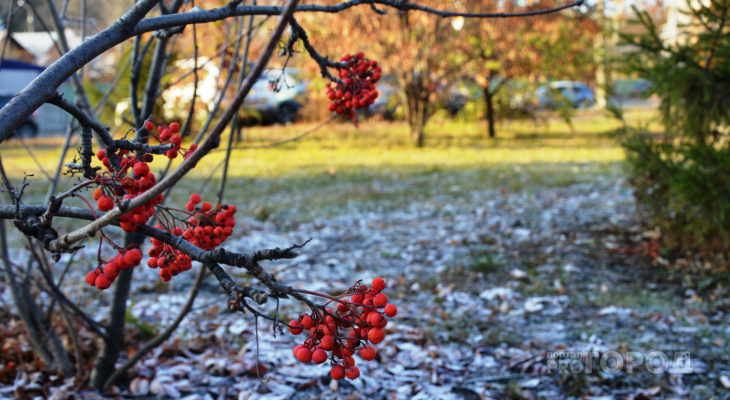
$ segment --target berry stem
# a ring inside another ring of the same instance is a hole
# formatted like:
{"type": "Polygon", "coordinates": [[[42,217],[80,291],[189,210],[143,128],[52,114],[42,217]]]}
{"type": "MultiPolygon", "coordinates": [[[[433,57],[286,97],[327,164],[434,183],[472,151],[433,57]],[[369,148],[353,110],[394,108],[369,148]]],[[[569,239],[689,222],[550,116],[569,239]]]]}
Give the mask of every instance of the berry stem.
{"type": "Polygon", "coordinates": [[[332,301],[347,305],[349,302],[341,300],[339,298],[321,293],[317,292],[310,291],[303,289],[293,289],[292,291],[300,293],[312,295],[321,297],[326,298],[332,301]]]}

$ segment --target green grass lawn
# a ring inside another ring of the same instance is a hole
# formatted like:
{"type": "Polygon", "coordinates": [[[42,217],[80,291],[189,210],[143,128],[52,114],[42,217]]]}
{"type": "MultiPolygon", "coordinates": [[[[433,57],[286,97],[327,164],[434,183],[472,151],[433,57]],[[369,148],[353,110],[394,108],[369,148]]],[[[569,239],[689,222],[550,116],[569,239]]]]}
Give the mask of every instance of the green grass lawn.
{"type": "MultiPolygon", "coordinates": [[[[436,196],[452,196],[457,198],[465,191],[495,189],[517,190],[534,185],[564,185],[591,179],[598,174],[619,173],[624,154],[613,133],[620,124],[598,112],[589,112],[577,116],[574,121],[575,133],[563,122],[557,121],[539,125],[529,122],[501,123],[496,140],[485,139],[485,123],[458,123],[450,121],[432,121],[426,129],[426,147],[420,150],[410,145],[407,124],[365,121],[356,127],[348,123],[330,123],[298,141],[271,148],[236,150],[231,162],[226,202],[236,203],[246,214],[286,221],[298,221],[350,211],[381,210],[401,206],[412,201],[423,201],[436,196]]],[[[26,202],[39,201],[47,190],[47,181],[26,149],[15,139],[1,145],[2,161],[9,176],[18,184],[26,171],[34,173],[26,202]]],[[[215,152],[206,157],[172,195],[180,196],[200,190],[206,198],[213,198],[220,174],[219,166],[224,152],[215,152]]],[[[240,146],[254,146],[291,138],[313,128],[315,124],[298,124],[293,126],[258,127],[246,129],[240,146]]],[[[26,141],[38,162],[49,173],[56,168],[61,138],[39,138],[26,141]]],[[[653,113],[644,109],[628,112],[629,121],[649,123],[653,113]]],[[[75,182],[75,178],[64,178],[62,189],[75,182]]],[[[163,158],[159,157],[152,171],[165,165],[163,158]]]]}

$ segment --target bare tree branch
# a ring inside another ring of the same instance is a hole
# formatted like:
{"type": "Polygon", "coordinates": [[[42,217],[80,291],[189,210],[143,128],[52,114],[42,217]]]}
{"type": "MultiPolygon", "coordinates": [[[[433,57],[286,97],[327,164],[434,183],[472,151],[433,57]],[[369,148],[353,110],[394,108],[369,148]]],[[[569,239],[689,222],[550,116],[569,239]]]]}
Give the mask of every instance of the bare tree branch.
{"type": "Polygon", "coordinates": [[[233,98],[232,103],[217,122],[210,133],[195,152],[180,164],[176,170],[159,182],[155,186],[131,200],[127,200],[100,218],[85,227],[62,236],[56,240],[47,243],[47,249],[52,252],[60,252],[67,251],[75,243],[93,234],[100,229],[114,221],[128,211],[136,208],[145,204],[180,180],[189,171],[211,150],[216,146],[221,134],[241,105],[244,99],[263,70],[286,26],[287,26],[289,17],[293,14],[297,0],[290,0],[285,7],[281,20],[277,26],[271,39],[259,57],[253,69],[242,86],[233,98]]]}
{"type": "MultiPolygon", "coordinates": [[[[564,5],[547,9],[513,13],[506,12],[484,13],[472,13],[440,10],[411,2],[392,0],[353,0],[334,5],[300,5],[294,12],[302,12],[338,13],[347,9],[362,5],[370,6],[377,4],[387,6],[402,11],[420,11],[446,18],[451,17],[486,18],[511,18],[543,15],[582,5],[584,1],[580,0],[574,1],[564,5]]],[[[238,6],[234,8],[227,6],[210,10],[200,9],[186,13],[148,18],[139,22],[134,30],[135,34],[139,34],[152,31],[197,23],[211,22],[235,16],[252,15],[281,15],[282,7],[272,6],[238,6]]]]}
{"type": "Polygon", "coordinates": [[[125,14],[108,28],[88,39],[84,44],[73,49],[66,53],[53,64],[45,70],[18,95],[13,98],[7,105],[0,110],[0,143],[4,142],[12,133],[15,128],[47,100],[56,94],[55,90],[82,66],[86,64],[105,51],[136,35],[132,32],[135,26],[160,0],[140,0],[125,14]]]}

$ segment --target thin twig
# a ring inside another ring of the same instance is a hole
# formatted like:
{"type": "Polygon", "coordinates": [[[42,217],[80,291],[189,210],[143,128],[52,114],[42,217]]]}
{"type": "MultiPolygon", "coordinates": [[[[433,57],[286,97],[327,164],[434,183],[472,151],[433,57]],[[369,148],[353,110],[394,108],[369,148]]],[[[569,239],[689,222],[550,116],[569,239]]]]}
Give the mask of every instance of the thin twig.
{"type": "MultiPolygon", "coordinates": [[[[333,115],[333,116],[316,126],[306,131],[301,134],[288,139],[286,139],[279,141],[260,145],[238,146],[232,148],[231,150],[238,150],[257,149],[270,148],[297,141],[315,132],[319,129],[325,126],[340,116],[338,115],[333,115]]],[[[211,151],[211,153],[216,152],[223,151],[226,149],[216,149],[211,151]]]]}
{"type": "Polygon", "coordinates": [[[50,182],[54,181],[43,167],[39,160],[37,158],[32,150],[25,142],[21,135],[18,135],[17,137],[21,144],[27,152],[31,157],[38,168],[41,172],[47,179],[50,182]]]}

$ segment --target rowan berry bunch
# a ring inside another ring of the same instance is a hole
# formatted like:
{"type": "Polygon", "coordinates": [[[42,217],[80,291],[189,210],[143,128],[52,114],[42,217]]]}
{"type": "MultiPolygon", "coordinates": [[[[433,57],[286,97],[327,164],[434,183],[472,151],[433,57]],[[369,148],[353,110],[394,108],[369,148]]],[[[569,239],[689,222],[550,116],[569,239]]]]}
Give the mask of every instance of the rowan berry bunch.
{"type": "MultiPolygon", "coordinates": [[[[108,211],[114,208],[115,203],[122,200],[132,199],[148,190],[157,183],[155,175],[151,173],[149,165],[155,158],[152,154],[139,154],[132,156],[129,150],[120,150],[115,154],[120,161],[121,170],[116,173],[112,167],[106,149],[102,149],[97,153],[97,157],[107,169],[110,174],[102,174],[96,178],[101,187],[95,190],[94,198],[97,202],[97,208],[101,211],[108,211]],[[128,174],[131,168],[133,175],[128,174]]],[[[160,194],[145,205],[128,212],[118,219],[121,227],[128,232],[135,232],[138,225],[147,223],[154,213],[152,207],[162,202],[164,195],[160,194]]],[[[183,150],[181,146],[182,138],[178,133],[180,129],[179,123],[174,122],[167,126],[158,124],[157,129],[159,135],[157,139],[163,144],[171,144],[175,147],[165,152],[165,156],[173,160],[183,150]]],[[[155,126],[152,121],[147,121],[144,126],[148,131],[153,132],[155,126]]],[[[194,143],[190,148],[183,152],[186,159],[197,147],[194,143]]]]}
{"type": "MultiPolygon", "coordinates": [[[[186,207],[187,220],[172,216],[173,226],[156,225],[158,229],[165,230],[176,236],[181,236],[195,246],[207,251],[213,250],[232,235],[232,229],[236,225],[235,216],[237,209],[234,205],[217,205],[214,209],[210,202],[203,202],[199,194],[193,193],[186,207]],[[180,222],[183,226],[175,225],[175,221],[180,222]]],[[[192,266],[190,257],[171,246],[167,245],[156,239],[151,238],[153,246],[148,252],[149,258],[148,263],[149,268],[160,268],[159,274],[161,279],[166,282],[181,272],[189,270],[192,266]]]]}
{"type": "Polygon", "coordinates": [[[371,344],[381,343],[385,336],[383,329],[388,321],[387,317],[394,317],[397,313],[397,307],[393,304],[388,303],[388,298],[382,291],[387,285],[382,278],[376,277],[369,288],[358,283],[341,296],[335,297],[309,292],[330,299],[338,304],[335,312],[329,307],[324,313],[316,309],[309,314],[301,314],[299,318],[288,323],[291,334],[298,335],[306,331],[308,336],[304,343],[294,347],[293,354],[300,362],[321,364],[329,360],[332,367],[330,372],[332,379],[339,380],[344,378],[355,379],[361,375],[352,355],[359,349],[359,356],[366,361],[374,360],[377,351],[371,344]]]}
{"type": "MultiPolygon", "coordinates": [[[[97,202],[97,208],[101,211],[108,211],[114,208],[116,202],[134,198],[148,190],[157,183],[155,175],[151,173],[148,163],[153,160],[152,154],[144,154],[138,157],[131,157],[128,151],[124,150],[118,154],[123,155],[120,159],[121,170],[117,173],[99,175],[96,180],[101,186],[94,191],[93,197],[97,202]],[[127,176],[130,169],[134,172],[134,176],[127,176]]],[[[128,232],[135,232],[138,224],[145,224],[154,213],[152,207],[162,202],[164,195],[160,194],[144,205],[126,213],[118,219],[122,229],[128,232]]],[[[97,153],[97,157],[101,160],[104,165],[108,165],[109,161],[104,148],[97,153]]]]}
{"type": "MultiPolygon", "coordinates": [[[[117,220],[124,231],[135,232],[140,224],[146,224],[154,215],[161,222],[155,227],[166,231],[176,236],[180,236],[194,245],[204,250],[213,250],[229,237],[235,224],[236,206],[218,205],[214,208],[209,202],[203,202],[199,194],[193,194],[185,210],[179,210],[160,206],[164,197],[160,194],[145,204],[125,213],[117,220]]],[[[115,154],[121,167],[117,172],[113,168],[105,148],[97,152],[97,157],[108,171],[97,175],[92,183],[100,185],[92,192],[98,211],[111,211],[117,203],[137,197],[157,184],[156,176],[150,171],[150,164],[154,159],[153,154],[143,153],[132,154],[129,150],[120,149],[115,154]]],[[[117,257],[108,262],[101,260],[101,246],[105,241],[115,248],[120,249],[102,231],[99,246],[99,266],[85,277],[88,283],[102,290],[108,288],[121,271],[139,265],[142,257],[141,251],[136,248],[132,250],[119,250],[117,257]]],[[[192,268],[192,259],[176,249],[153,238],[151,239],[153,246],[147,254],[151,257],[147,264],[152,268],[160,268],[160,276],[163,281],[169,281],[171,277],[192,268]]],[[[185,150],[181,148],[182,138],[178,133],[181,128],[176,121],[167,126],[157,125],[157,138],[161,144],[172,144],[172,148],[165,152],[166,157],[173,159],[182,153],[187,159],[197,148],[196,144],[185,150]]],[[[151,121],[146,121],[145,128],[152,133],[155,129],[155,124],[151,121]]]]}
{"type": "MultiPolygon", "coordinates": [[[[182,136],[179,134],[180,130],[180,126],[178,122],[174,122],[167,126],[159,124],[156,129],[158,134],[157,139],[162,144],[173,144],[174,148],[167,151],[164,155],[170,159],[173,159],[177,157],[179,153],[183,153],[185,160],[197,149],[197,144],[191,144],[190,148],[185,151],[181,148],[182,142],[182,136]]],[[[155,131],[155,124],[151,121],[147,121],[145,124],[145,128],[151,133],[155,131]]]]}
{"type": "Polygon", "coordinates": [[[109,288],[110,286],[122,271],[130,269],[140,264],[142,257],[141,251],[135,247],[130,247],[126,249],[119,249],[116,256],[108,261],[104,261],[99,258],[97,269],[88,273],[85,279],[88,284],[102,290],[109,288]]]}
{"type": "Polygon", "coordinates": [[[363,52],[359,52],[353,55],[348,54],[341,58],[340,62],[346,65],[338,70],[340,79],[344,83],[336,83],[333,89],[329,84],[326,92],[327,98],[334,101],[328,105],[328,110],[334,112],[354,118],[354,110],[368,107],[373,104],[378,95],[375,85],[381,77],[381,70],[376,60],[369,60],[365,58],[363,52]]]}
{"type": "Polygon", "coordinates": [[[204,250],[209,251],[214,249],[232,235],[232,229],[236,224],[234,216],[238,209],[233,205],[222,206],[218,204],[214,209],[211,203],[206,201],[201,203],[202,199],[199,194],[193,193],[185,208],[194,215],[188,220],[190,227],[184,231],[183,236],[193,244],[198,247],[204,250]]]}
{"type": "MultiPolygon", "coordinates": [[[[156,239],[152,238],[153,247],[148,251],[149,259],[147,264],[151,269],[159,268],[159,275],[161,280],[165,282],[169,281],[173,277],[184,271],[189,271],[192,267],[192,259],[178,250],[170,246],[163,243],[156,239]]],[[[179,236],[182,234],[182,227],[178,226],[171,231],[172,235],[179,236]]],[[[163,225],[157,225],[157,229],[164,229],[163,225]]]]}

